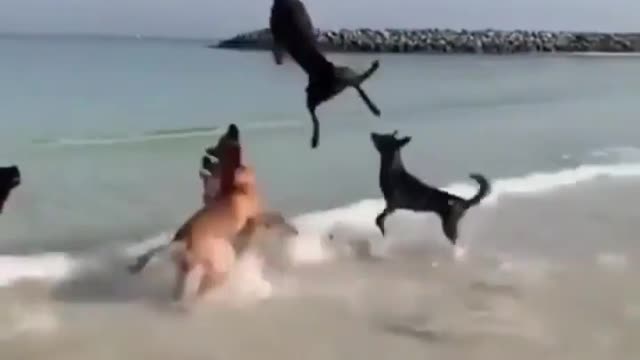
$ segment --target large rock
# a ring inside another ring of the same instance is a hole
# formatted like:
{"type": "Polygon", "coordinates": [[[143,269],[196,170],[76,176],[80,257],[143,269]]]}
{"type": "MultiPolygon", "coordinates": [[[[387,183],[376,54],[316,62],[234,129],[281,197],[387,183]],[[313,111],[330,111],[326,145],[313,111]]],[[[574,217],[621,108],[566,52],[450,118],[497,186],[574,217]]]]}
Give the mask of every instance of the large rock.
{"type": "MultiPolygon", "coordinates": [[[[503,31],[492,29],[479,30],[423,29],[376,29],[362,28],[353,30],[343,29],[336,31],[316,31],[319,46],[323,51],[340,52],[404,52],[453,53],[477,53],[506,54],[544,52],[631,52],[640,51],[640,34],[622,34],[534,31],[519,30],[503,31]]],[[[268,28],[238,35],[209,47],[218,48],[243,49],[270,49],[272,45],[272,38],[268,28]]]]}

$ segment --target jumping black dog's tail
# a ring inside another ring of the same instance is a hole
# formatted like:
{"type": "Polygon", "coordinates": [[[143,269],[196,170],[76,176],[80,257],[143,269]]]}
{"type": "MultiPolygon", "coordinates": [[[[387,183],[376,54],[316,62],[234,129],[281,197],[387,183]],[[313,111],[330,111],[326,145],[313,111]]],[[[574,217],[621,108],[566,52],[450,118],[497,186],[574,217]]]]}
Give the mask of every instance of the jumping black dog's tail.
{"type": "Polygon", "coordinates": [[[488,180],[483,175],[477,174],[470,174],[470,177],[479,183],[479,190],[471,199],[454,202],[451,206],[447,207],[445,211],[439,214],[443,222],[443,229],[445,234],[451,243],[455,246],[458,236],[458,224],[460,220],[464,215],[468,209],[479,204],[491,191],[491,186],[488,180]]]}
{"type": "Polygon", "coordinates": [[[479,184],[479,188],[476,194],[470,199],[466,200],[465,205],[467,209],[474,206],[478,205],[491,191],[491,187],[490,183],[482,174],[473,173],[468,176],[479,184]]]}

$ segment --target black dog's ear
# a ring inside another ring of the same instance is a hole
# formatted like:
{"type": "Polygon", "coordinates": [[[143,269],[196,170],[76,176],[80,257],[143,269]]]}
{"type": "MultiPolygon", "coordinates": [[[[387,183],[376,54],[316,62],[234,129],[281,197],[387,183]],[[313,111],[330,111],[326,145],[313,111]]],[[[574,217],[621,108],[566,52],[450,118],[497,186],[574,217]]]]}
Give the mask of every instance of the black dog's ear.
{"type": "Polygon", "coordinates": [[[391,136],[395,138],[397,136],[398,132],[398,130],[394,130],[391,134],[391,136]]]}
{"type": "Polygon", "coordinates": [[[234,141],[239,142],[239,136],[240,138],[239,130],[236,124],[235,123],[231,123],[228,127],[227,131],[225,135],[226,138],[234,141]]]}
{"type": "Polygon", "coordinates": [[[399,140],[399,146],[402,147],[408,144],[411,140],[412,139],[411,136],[406,136],[400,139],[399,140]]]}

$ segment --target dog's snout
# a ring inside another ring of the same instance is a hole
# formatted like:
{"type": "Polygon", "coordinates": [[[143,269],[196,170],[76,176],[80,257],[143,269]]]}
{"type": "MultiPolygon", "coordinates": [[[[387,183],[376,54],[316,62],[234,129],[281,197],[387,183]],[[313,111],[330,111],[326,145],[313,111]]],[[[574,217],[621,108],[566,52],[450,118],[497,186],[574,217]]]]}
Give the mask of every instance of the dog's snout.
{"type": "Polygon", "coordinates": [[[208,156],[204,156],[202,157],[201,166],[203,170],[205,170],[211,174],[214,174],[216,171],[217,166],[218,168],[218,164],[217,162],[213,162],[208,156]]]}
{"type": "Polygon", "coordinates": [[[219,150],[218,146],[213,146],[205,149],[205,154],[216,159],[220,157],[219,154],[219,150]]]}
{"type": "Polygon", "coordinates": [[[14,166],[11,167],[13,171],[13,175],[14,181],[18,181],[18,183],[21,179],[21,173],[18,167],[14,165],[14,166]]]}
{"type": "Polygon", "coordinates": [[[18,165],[12,165],[5,167],[0,167],[0,173],[1,181],[8,186],[14,187],[20,184],[21,178],[21,174],[18,165]]]}

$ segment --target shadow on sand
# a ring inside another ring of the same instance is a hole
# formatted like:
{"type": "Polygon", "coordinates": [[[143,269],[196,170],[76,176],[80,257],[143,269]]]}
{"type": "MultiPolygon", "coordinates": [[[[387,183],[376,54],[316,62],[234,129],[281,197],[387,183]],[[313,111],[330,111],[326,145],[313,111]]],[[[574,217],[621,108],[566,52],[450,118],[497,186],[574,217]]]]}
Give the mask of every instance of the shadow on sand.
{"type": "Polygon", "coordinates": [[[174,274],[171,264],[161,261],[157,263],[150,263],[144,272],[133,275],[126,269],[131,259],[125,258],[101,260],[79,268],[73,275],[55,285],[50,293],[53,300],[71,303],[150,303],[157,306],[166,307],[171,304],[171,294],[174,278],[174,274]]]}

